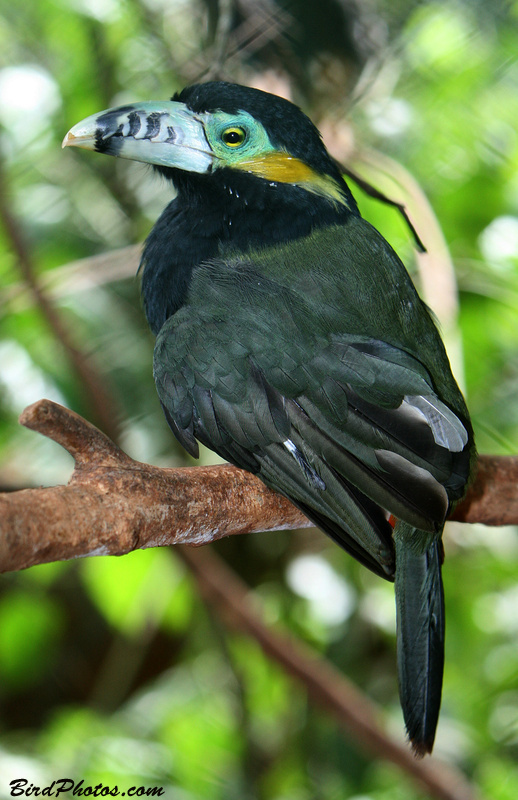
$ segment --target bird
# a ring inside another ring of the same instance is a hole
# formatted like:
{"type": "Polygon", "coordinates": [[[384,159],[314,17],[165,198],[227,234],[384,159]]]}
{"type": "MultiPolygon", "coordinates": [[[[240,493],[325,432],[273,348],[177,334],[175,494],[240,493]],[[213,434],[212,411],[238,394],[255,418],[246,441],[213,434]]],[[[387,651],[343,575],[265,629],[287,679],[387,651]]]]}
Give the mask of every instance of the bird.
{"type": "Polygon", "coordinates": [[[444,663],[445,616],[442,577],[444,522],[464,494],[474,467],[475,447],[469,412],[454,377],[434,317],[420,297],[402,261],[381,234],[363,218],[336,161],[329,155],[318,129],[298,106],[283,98],[252,88],[220,80],[187,86],[168,101],[137,102],[96,113],[71,128],[62,143],[148,164],[173,184],[176,193],[155,224],[144,245],[140,267],[143,308],[155,340],[153,374],[160,402],[172,433],[191,456],[198,457],[200,442],[229,462],[258,476],[269,487],[285,496],[337,544],[375,574],[395,584],[398,687],[407,736],[416,758],[432,752],[440,710],[444,663]]]}

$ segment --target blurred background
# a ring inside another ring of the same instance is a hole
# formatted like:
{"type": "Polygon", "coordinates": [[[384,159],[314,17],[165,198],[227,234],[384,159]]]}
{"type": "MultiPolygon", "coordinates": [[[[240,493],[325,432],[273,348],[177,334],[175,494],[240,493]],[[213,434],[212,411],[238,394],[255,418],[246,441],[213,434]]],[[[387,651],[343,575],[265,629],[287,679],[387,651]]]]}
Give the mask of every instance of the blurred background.
{"type": "MultiPolygon", "coordinates": [[[[189,82],[219,78],[258,86],[291,97],[317,122],[331,151],[349,168],[406,207],[429,253],[417,257],[411,234],[398,212],[351,186],[363,212],[401,254],[440,321],[456,374],[466,392],[480,453],[518,453],[518,1],[315,0],[24,0],[23,4],[0,0],[0,483],[3,490],[67,482],[72,459],[55,444],[18,426],[17,417],[26,405],[44,396],[66,405],[102,427],[134,458],[165,466],[191,464],[167,430],[155,392],[151,371],[153,342],[142,316],[137,279],[138,248],[173,192],[146,166],[59,148],[69,127],[92,113],[128,101],[166,99],[189,82]]],[[[229,633],[199,597],[189,572],[172,551],[150,550],[125,556],[47,565],[0,577],[0,797],[9,796],[7,782],[20,776],[41,787],[64,775],[90,784],[163,786],[171,800],[344,800],[402,800],[423,796],[395,766],[369,758],[326,714],[309,705],[304,692],[248,638],[229,633]]],[[[518,798],[518,542],[515,529],[451,524],[446,531],[447,650],[443,704],[435,752],[461,769],[483,794],[498,800],[518,798]]],[[[393,587],[368,574],[316,530],[233,537],[213,549],[253,587],[269,624],[284,626],[324,655],[381,705],[388,730],[404,741],[397,691],[393,587]]],[[[217,459],[205,451],[203,464],[217,459]]]]}

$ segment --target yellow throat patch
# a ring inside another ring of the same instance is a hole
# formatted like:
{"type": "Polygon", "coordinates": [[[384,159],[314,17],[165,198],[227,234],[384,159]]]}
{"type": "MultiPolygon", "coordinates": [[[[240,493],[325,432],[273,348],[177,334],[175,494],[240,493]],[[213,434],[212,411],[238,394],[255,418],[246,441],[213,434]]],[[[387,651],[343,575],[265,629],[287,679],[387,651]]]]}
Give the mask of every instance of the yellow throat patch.
{"type": "Polygon", "coordinates": [[[233,164],[233,168],[248,172],[270,181],[297,185],[306,190],[346,206],[347,202],[339,186],[332,177],[318,173],[301,160],[283,152],[272,152],[260,155],[256,157],[233,164]]]}

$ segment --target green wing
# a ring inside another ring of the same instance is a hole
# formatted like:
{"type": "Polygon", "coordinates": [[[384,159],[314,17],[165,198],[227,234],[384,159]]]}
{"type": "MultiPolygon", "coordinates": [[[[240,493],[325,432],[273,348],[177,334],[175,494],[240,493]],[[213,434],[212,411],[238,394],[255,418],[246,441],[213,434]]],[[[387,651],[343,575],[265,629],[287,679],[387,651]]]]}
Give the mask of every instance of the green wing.
{"type": "MultiPolygon", "coordinates": [[[[235,465],[257,473],[266,484],[287,496],[339,544],[378,574],[392,579],[394,568],[392,533],[386,511],[420,530],[435,532],[441,528],[451,501],[461,495],[469,467],[468,433],[460,417],[438,397],[430,373],[412,353],[374,336],[373,323],[359,334],[355,304],[349,311],[344,298],[325,297],[326,273],[307,270],[298,274],[268,256],[212,262],[196,268],[188,303],[168,321],[158,336],[155,353],[155,376],[158,392],[171,428],[185,448],[196,457],[198,439],[235,465]]],[[[417,309],[429,319],[423,305],[417,309]]]]}

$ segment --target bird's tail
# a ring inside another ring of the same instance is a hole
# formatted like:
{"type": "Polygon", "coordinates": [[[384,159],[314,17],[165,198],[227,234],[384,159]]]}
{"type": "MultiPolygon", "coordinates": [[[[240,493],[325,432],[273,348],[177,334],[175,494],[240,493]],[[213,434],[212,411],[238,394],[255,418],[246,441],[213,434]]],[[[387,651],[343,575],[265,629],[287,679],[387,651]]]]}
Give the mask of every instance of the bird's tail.
{"type": "Polygon", "coordinates": [[[444,599],[441,573],[442,555],[442,541],[439,535],[421,531],[399,520],[394,530],[394,539],[396,555],[395,587],[397,620],[397,652],[400,696],[407,732],[415,754],[420,757],[432,751],[438,719],[441,700],[444,658],[444,599]]]}

